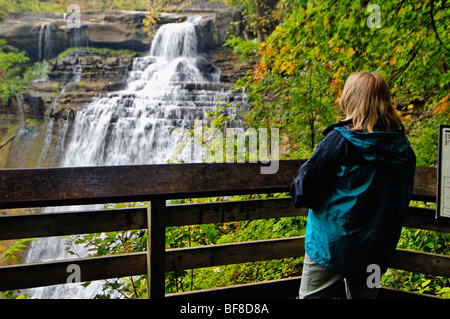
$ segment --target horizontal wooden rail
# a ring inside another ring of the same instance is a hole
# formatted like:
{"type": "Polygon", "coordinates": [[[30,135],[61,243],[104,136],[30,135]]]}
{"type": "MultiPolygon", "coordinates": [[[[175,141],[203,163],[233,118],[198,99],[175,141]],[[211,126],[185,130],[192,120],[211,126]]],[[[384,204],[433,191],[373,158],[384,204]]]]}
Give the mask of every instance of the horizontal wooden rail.
{"type": "MultiPolygon", "coordinates": [[[[245,284],[194,291],[168,294],[166,298],[173,300],[186,299],[193,300],[197,299],[201,300],[210,299],[227,299],[230,295],[235,299],[256,300],[277,299],[282,300],[298,298],[298,291],[302,277],[293,277],[288,278],[254,283],[245,284]]],[[[378,299],[424,299],[429,300],[430,298],[441,299],[437,297],[401,290],[381,287],[379,294],[378,299]]]]}
{"type": "MultiPolygon", "coordinates": [[[[0,240],[57,236],[139,229],[147,229],[147,208],[128,208],[104,210],[34,214],[28,215],[6,216],[0,217],[0,240]]],[[[307,208],[295,209],[289,197],[272,199],[220,202],[193,204],[167,205],[166,210],[166,223],[167,227],[249,220],[301,216],[307,216],[307,208]]],[[[423,208],[410,207],[404,222],[404,226],[443,232],[450,232],[450,223],[437,222],[435,218],[435,211],[423,208]]]]}
{"type": "MultiPolygon", "coordinates": [[[[38,207],[92,204],[134,201],[146,201],[163,198],[167,199],[266,193],[281,192],[288,192],[291,184],[304,160],[291,160],[287,161],[279,161],[279,167],[276,174],[260,174],[262,164],[244,163],[182,164],[172,164],[129,166],[87,167],[65,168],[25,169],[12,169],[0,170],[0,209],[11,208],[38,207]]],[[[418,200],[435,201],[436,195],[436,169],[417,167],[413,197],[418,200]]]]}
{"type": "Polygon", "coordinates": [[[147,201],[164,198],[168,199],[247,194],[267,193],[287,191],[291,182],[298,173],[298,168],[305,161],[279,161],[279,168],[276,174],[261,174],[261,167],[269,165],[246,163],[174,164],[92,167],[60,168],[30,169],[14,169],[0,170],[0,208],[13,208],[76,205],[133,201],[147,201]]]}
{"type": "Polygon", "coordinates": [[[301,277],[293,277],[289,278],[253,283],[222,287],[170,294],[165,296],[171,300],[184,299],[199,299],[203,300],[210,299],[229,299],[229,295],[234,299],[257,300],[277,299],[281,300],[292,299],[298,297],[298,292],[300,285],[301,277]]]}
{"type": "Polygon", "coordinates": [[[167,226],[179,226],[214,223],[222,223],[236,221],[277,218],[283,217],[306,216],[308,210],[305,208],[297,209],[294,207],[290,198],[275,198],[271,199],[229,201],[195,204],[167,205],[166,212],[167,226]]]}
{"type": "Polygon", "coordinates": [[[274,239],[226,244],[187,248],[173,249],[166,251],[166,263],[167,271],[175,271],[187,269],[208,267],[265,260],[278,259],[293,257],[299,257],[304,255],[304,237],[296,237],[294,238],[274,239]]]}
{"type": "Polygon", "coordinates": [[[147,228],[147,208],[131,208],[129,209],[116,209],[108,210],[50,213],[10,216],[6,216],[0,217],[0,240],[13,239],[32,238],[58,236],[104,232],[126,230],[142,229],[147,228]]]}
{"type": "Polygon", "coordinates": [[[37,287],[59,284],[65,284],[70,273],[67,270],[69,265],[75,264],[81,268],[80,274],[82,282],[87,281],[112,278],[117,278],[129,276],[146,274],[147,268],[147,253],[140,253],[124,254],[113,256],[107,256],[87,258],[82,258],[41,263],[34,263],[0,267],[0,291],[37,287]]]}
{"type": "Polygon", "coordinates": [[[399,269],[415,272],[450,278],[450,256],[427,253],[408,250],[402,249],[397,249],[389,267],[399,269]]]}

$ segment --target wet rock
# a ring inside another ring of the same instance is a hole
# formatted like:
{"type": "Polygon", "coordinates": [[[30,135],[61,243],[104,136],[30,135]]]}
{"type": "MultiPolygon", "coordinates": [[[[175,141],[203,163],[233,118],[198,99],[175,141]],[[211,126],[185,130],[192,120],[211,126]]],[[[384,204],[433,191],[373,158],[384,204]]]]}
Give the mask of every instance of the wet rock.
{"type": "Polygon", "coordinates": [[[23,110],[25,118],[32,117],[44,118],[46,116],[56,119],[66,119],[70,113],[74,114],[90,101],[97,95],[119,90],[123,88],[125,84],[124,80],[128,71],[132,66],[134,55],[128,54],[124,54],[120,56],[111,55],[111,53],[92,50],[81,50],[77,51],[73,51],[62,57],[49,61],[46,78],[32,83],[22,95],[23,99],[23,110]]]}

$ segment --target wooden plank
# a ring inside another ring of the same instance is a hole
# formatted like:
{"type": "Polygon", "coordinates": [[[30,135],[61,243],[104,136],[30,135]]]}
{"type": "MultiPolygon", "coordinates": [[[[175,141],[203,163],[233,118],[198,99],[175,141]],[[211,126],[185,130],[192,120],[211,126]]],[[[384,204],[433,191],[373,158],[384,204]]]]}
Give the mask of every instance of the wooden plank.
{"type": "Polygon", "coordinates": [[[399,300],[399,299],[406,300],[444,300],[448,298],[445,298],[421,293],[413,292],[385,287],[382,286],[380,289],[378,299],[399,300]]]}
{"type": "Polygon", "coordinates": [[[443,220],[436,220],[435,215],[435,210],[415,207],[409,207],[407,214],[404,221],[404,227],[408,227],[422,229],[431,230],[433,231],[450,233],[450,222],[443,220]]]}
{"type": "MultiPolygon", "coordinates": [[[[217,288],[169,294],[165,296],[169,300],[199,300],[230,299],[231,295],[233,299],[254,300],[275,300],[280,299],[284,300],[297,298],[301,280],[301,277],[292,277],[283,279],[273,280],[255,283],[243,284],[217,288]]],[[[414,300],[421,299],[427,300],[446,299],[435,296],[384,287],[381,286],[378,299],[410,299],[414,300]]]]}
{"type": "Polygon", "coordinates": [[[414,272],[446,277],[446,278],[450,278],[450,256],[434,254],[402,249],[397,249],[391,261],[390,267],[414,272]]]}
{"type": "Polygon", "coordinates": [[[299,257],[304,255],[304,237],[289,238],[265,240],[226,244],[205,246],[188,248],[172,249],[166,251],[166,271],[175,271],[187,269],[208,267],[215,266],[267,260],[294,257],[299,257]]]}
{"type": "Polygon", "coordinates": [[[147,254],[147,297],[150,299],[163,299],[165,292],[165,211],[165,200],[155,200],[148,204],[148,223],[147,246],[148,247],[147,254]]]}
{"type": "Polygon", "coordinates": [[[116,278],[135,275],[146,274],[146,252],[142,253],[136,253],[90,258],[83,258],[43,263],[35,263],[0,267],[0,291],[28,288],[46,286],[56,284],[63,284],[67,282],[68,277],[71,273],[66,272],[68,266],[74,264],[80,267],[81,282],[101,279],[116,278]]]}
{"type": "Polygon", "coordinates": [[[219,195],[224,196],[229,195],[278,192],[287,191],[291,182],[295,177],[303,160],[279,161],[279,168],[276,174],[261,174],[261,167],[271,164],[251,163],[173,164],[122,166],[55,168],[29,169],[7,169],[0,170],[0,208],[37,207],[121,202],[126,201],[148,201],[155,197],[174,198],[206,197],[219,195]]]}
{"type": "Polygon", "coordinates": [[[413,199],[416,200],[423,201],[436,202],[437,182],[437,171],[435,168],[423,167],[416,167],[415,179],[414,180],[413,199]]]}
{"type": "Polygon", "coordinates": [[[275,198],[273,199],[233,201],[227,201],[211,203],[171,205],[167,205],[167,226],[178,226],[213,223],[220,223],[236,221],[261,219],[287,217],[302,216],[307,216],[308,208],[295,209],[290,198],[275,198]]]}
{"type": "MultiPolygon", "coordinates": [[[[93,210],[70,212],[63,212],[43,213],[26,215],[6,216],[0,216],[0,240],[70,235],[114,231],[140,229],[147,228],[147,208],[127,208],[125,209],[93,210]]],[[[221,202],[194,204],[170,205],[166,207],[166,227],[212,223],[219,223],[235,221],[285,217],[307,215],[307,208],[298,209],[294,208],[289,198],[277,198],[273,199],[221,202]]]]}
{"type": "Polygon", "coordinates": [[[128,209],[98,210],[96,211],[71,212],[47,213],[28,215],[6,216],[0,217],[0,240],[57,236],[93,233],[127,230],[142,229],[147,228],[146,208],[130,208],[128,209]]]}
{"type": "MultiPolygon", "coordinates": [[[[277,239],[228,244],[176,249],[171,249],[166,252],[166,271],[174,271],[186,269],[199,268],[256,261],[295,257],[300,257],[304,255],[304,237],[294,237],[292,238],[277,239]]],[[[450,256],[418,252],[410,250],[397,249],[392,259],[390,267],[393,268],[413,271],[415,272],[450,278],[450,256]]]]}
{"type": "MultiPolygon", "coordinates": [[[[45,213],[29,215],[7,216],[0,217],[0,240],[68,235],[101,232],[140,229],[147,228],[147,210],[143,208],[120,209],[78,212],[45,213]]],[[[297,209],[293,207],[290,198],[276,198],[271,199],[240,201],[233,201],[193,204],[170,205],[166,207],[166,227],[210,223],[219,223],[235,221],[300,216],[307,216],[308,208],[297,209]]],[[[429,209],[410,207],[403,226],[443,232],[450,232],[450,223],[443,221],[435,221],[435,211],[429,209]]]]}
{"type": "Polygon", "coordinates": [[[200,299],[204,300],[209,299],[230,299],[230,295],[234,299],[240,299],[253,300],[251,299],[264,300],[291,299],[298,297],[298,293],[300,285],[301,277],[291,277],[293,278],[288,278],[261,282],[236,285],[216,288],[193,291],[178,293],[167,294],[166,297],[169,300],[187,299],[192,300],[200,299]]]}
{"type": "MultiPolygon", "coordinates": [[[[305,160],[279,161],[279,168],[276,174],[261,174],[260,170],[263,164],[257,163],[223,163],[201,164],[171,164],[132,166],[86,167],[64,168],[20,169],[7,169],[0,170],[0,208],[38,207],[132,201],[148,201],[155,197],[174,198],[183,198],[281,192],[287,192],[291,183],[298,173],[298,169],[305,160]]],[[[425,168],[417,167],[414,191],[414,198],[420,200],[435,201],[436,193],[436,170],[432,168],[425,168]]]]}
{"type": "MultiPolygon", "coordinates": [[[[167,226],[180,226],[211,223],[219,223],[235,221],[274,218],[302,216],[307,216],[309,210],[305,207],[297,209],[293,205],[290,198],[273,198],[275,199],[252,200],[191,204],[171,205],[167,206],[167,226]]],[[[430,209],[410,207],[405,218],[403,226],[443,232],[450,232],[450,223],[445,221],[436,221],[435,216],[435,211],[430,209]]]]}

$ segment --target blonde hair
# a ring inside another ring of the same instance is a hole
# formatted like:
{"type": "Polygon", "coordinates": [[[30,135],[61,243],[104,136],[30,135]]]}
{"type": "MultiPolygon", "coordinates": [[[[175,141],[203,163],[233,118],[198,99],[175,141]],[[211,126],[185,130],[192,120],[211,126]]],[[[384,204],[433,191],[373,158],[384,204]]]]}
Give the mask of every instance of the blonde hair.
{"type": "Polygon", "coordinates": [[[353,123],[353,130],[372,132],[380,116],[388,132],[402,131],[405,135],[405,128],[392,105],[390,91],[388,84],[382,76],[376,73],[362,72],[357,73],[352,73],[348,78],[345,84],[343,92],[339,102],[341,107],[347,116],[346,120],[352,119],[353,123]]]}

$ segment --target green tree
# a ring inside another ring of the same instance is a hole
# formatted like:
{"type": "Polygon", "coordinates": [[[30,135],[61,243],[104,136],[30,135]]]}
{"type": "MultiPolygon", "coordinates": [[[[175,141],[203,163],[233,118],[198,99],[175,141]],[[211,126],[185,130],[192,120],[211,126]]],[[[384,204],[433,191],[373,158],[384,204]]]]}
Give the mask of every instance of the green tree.
{"type": "Polygon", "coordinates": [[[5,105],[9,100],[20,92],[26,89],[27,87],[32,81],[43,77],[46,71],[46,62],[38,62],[31,65],[29,63],[29,59],[25,51],[20,52],[15,48],[8,46],[4,40],[0,40],[0,108],[3,102],[5,105]]]}
{"type": "Polygon", "coordinates": [[[450,4],[446,1],[387,2],[379,5],[379,28],[371,22],[377,12],[359,0],[344,1],[317,0],[312,2],[302,1],[285,1],[289,8],[283,21],[259,47],[259,61],[251,74],[238,84],[247,88],[252,107],[246,118],[250,125],[275,125],[281,127],[283,132],[290,137],[289,143],[291,148],[288,157],[304,157],[309,155],[320,138],[317,130],[332,123],[339,114],[338,103],[346,78],[354,71],[377,71],[387,79],[391,87],[394,101],[398,110],[412,113],[420,106],[431,113],[448,93],[450,80],[448,68],[450,62],[448,29],[445,23],[450,17],[450,4]]]}
{"type": "Polygon", "coordinates": [[[245,38],[250,39],[252,34],[255,34],[259,42],[262,43],[278,24],[281,20],[286,2],[277,0],[222,0],[220,1],[231,7],[238,7],[243,8],[243,21],[245,25],[245,38]]]}
{"type": "Polygon", "coordinates": [[[23,88],[23,85],[21,83],[22,74],[26,68],[26,64],[29,60],[29,59],[24,51],[20,52],[16,49],[6,45],[6,40],[0,40],[0,100],[7,101],[10,97],[14,96],[17,91],[23,88]]]}

